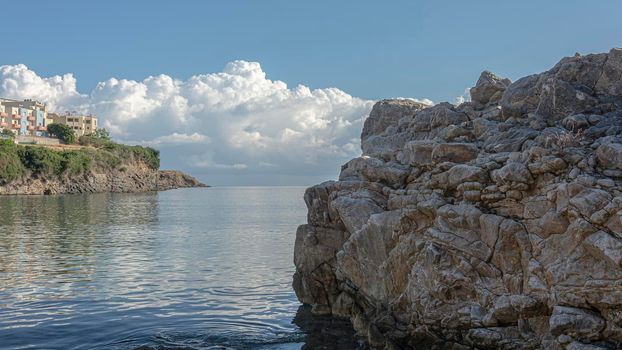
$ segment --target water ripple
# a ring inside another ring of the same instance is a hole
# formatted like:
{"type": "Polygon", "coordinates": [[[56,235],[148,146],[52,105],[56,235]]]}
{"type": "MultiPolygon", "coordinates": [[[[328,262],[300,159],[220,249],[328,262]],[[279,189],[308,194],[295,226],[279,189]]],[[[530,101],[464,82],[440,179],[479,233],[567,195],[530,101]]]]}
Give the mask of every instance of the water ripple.
{"type": "MultiPolygon", "coordinates": [[[[128,195],[110,194],[79,196],[21,197],[0,198],[0,348],[21,349],[300,349],[303,344],[313,344],[313,332],[318,330],[308,322],[291,289],[293,243],[296,226],[305,220],[306,211],[302,198],[303,188],[213,188],[128,195]]],[[[321,345],[328,349],[336,343],[343,349],[355,347],[352,335],[346,332],[321,345]]],[[[331,324],[320,330],[321,338],[340,327],[331,324]]]]}

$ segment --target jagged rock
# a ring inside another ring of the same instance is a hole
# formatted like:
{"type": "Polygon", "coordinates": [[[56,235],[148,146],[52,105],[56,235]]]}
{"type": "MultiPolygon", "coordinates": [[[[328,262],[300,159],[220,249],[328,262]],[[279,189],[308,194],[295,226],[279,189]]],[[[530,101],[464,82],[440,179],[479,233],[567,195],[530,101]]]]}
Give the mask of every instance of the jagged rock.
{"type": "Polygon", "coordinates": [[[556,336],[562,334],[566,334],[580,339],[590,340],[599,339],[599,333],[605,328],[605,320],[597,314],[590,311],[577,308],[560,306],[555,306],[553,312],[549,321],[550,333],[556,336]]]}
{"type": "Polygon", "coordinates": [[[387,100],[377,103],[365,124],[362,139],[363,156],[343,166],[339,181],[326,182],[305,191],[309,225],[300,226],[296,238],[294,287],[300,301],[313,305],[314,312],[350,317],[357,332],[375,347],[389,349],[439,348],[516,349],[589,349],[622,348],[622,50],[614,49],[610,53],[565,58],[548,71],[510,82],[485,72],[471,92],[473,101],[456,107],[445,102],[431,107],[407,100],[387,100]]]}
{"type": "Polygon", "coordinates": [[[622,144],[616,143],[608,143],[602,145],[597,148],[596,155],[599,163],[603,168],[612,169],[622,169],[622,144]]]}
{"type": "Polygon", "coordinates": [[[577,131],[585,129],[589,127],[590,123],[587,116],[583,114],[572,115],[567,117],[563,119],[561,124],[568,130],[573,131],[577,131]]]}
{"type": "Polygon", "coordinates": [[[520,79],[509,85],[505,91],[499,103],[502,108],[503,116],[507,118],[512,117],[520,117],[536,110],[539,100],[539,92],[540,88],[538,84],[540,77],[539,75],[531,75],[520,79]]]}
{"type": "Polygon", "coordinates": [[[485,105],[490,102],[496,102],[500,99],[502,94],[511,82],[509,79],[503,79],[488,71],[481,72],[481,74],[476,84],[476,86],[470,89],[471,100],[485,105]]]}
{"type": "Polygon", "coordinates": [[[343,181],[350,180],[361,180],[386,184],[393,187],[397,187],[402,186],[410,173],[409,169],[399,164],[393,163],[387,163],[375,158],[365,156],[363,157],[355,158],[343,166],[340,175],[339,180],[343,181]]]}
{"type": "Polygon", "coordinates": [[[603,67],[602,72],[595,86],[595,90],[597,93],[614,96],[622,96],[622,49],[618,48],[614,48],[610,52],[603,67]]]}
{"type": "Polygon", "coordinates": [[[429,106],[423,103],[407,99],[400,99],[396,100],[384,100],[375,104],[370,114],[370,118],[366,119],[361,136],[362,140],[372,135],[377,135],[383,133],[389,126],[397,124],[398,120],[405,116],[412,115],[416,112],[429,106]]]}
{"type": "Polygon", "coordinates": [[[591,250],[597,256],[602,259],[608,259],[616,266],[622,266],[622,242],[607,233],[603,231],[599,231],[589,236],[585,241],[585,243],[591,250]]]}
{"type": "Polygon", "coordinates": [[[535,113],[549,119],[559,119],[571,113],[588,111],[598,104],[598,100],[594,97],[578,88],[566,81],[553,77],[548,77],[541,80],[539,104],[535,110],[535,113]]]}
{"type": "Polygon", "coordinates": [[[477,154],[479,151],[478,147],[475,145],[467,143],[444,143],[436,146],[433,150],[431,154],[432,160],[435,162],[447,162],[464,163],[476,158],[477,154]]]}
{"type": "Polygon", "coordinates": [[[483,169],[476,166],[464,165],[460,164],[455,166],[450,169],[445,173],[442,174],[437,178],[440,179],[439,185],[440,184],[442,188],[449,188],[453,189],[457,188],[461,184],[468,182],[485,182],[487,178],[486,172],[483,169]]]}
{"type": "Polygon", "coordinates": [[[509,184],[515,182],[519,183],[528,184],[533,183],[533,179],[532,175],[524,164],[517,162],[508,162],[506,165],[499,169],[492,172],[492,179],[497,182],[498,185],[509,184]]]}
{"type": "Polygon", "coordinates": [[[411,166],[424,165],[432,163],[432,153],[438,143],[430,140],[417,140],[406,143],[402,152],[401,156],[398,156],[398,160],[401,160],[403,163],[411,165],[411,166]]]}

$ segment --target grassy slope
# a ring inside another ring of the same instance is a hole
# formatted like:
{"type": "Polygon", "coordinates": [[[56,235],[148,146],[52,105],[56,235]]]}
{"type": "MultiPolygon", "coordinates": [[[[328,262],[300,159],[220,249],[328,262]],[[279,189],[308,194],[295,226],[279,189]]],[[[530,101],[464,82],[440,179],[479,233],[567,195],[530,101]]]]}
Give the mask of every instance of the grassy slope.
{"type": "Polygon", "coordinates": [[[105,139],[93,138],[81,138],[80,143],[89,147],[73,150],[55,150],[39,146],[28,146],[14,145],[12,141],[0,140],[0,182],[10,182],[31,174],[38,174],[48,176],[59,176],[80,174],[95,168],[109,168],[123,170],[127,164],[138,162],[146,163],[151,169],[158,170],[160,163],[158,150],[146,147],[121,145],[105,139]]]}

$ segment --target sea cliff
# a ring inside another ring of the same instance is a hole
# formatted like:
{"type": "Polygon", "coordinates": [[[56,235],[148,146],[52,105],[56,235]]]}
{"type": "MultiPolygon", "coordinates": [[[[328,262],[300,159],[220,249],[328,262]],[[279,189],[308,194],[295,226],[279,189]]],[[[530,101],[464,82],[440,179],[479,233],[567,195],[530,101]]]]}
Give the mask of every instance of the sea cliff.
{"type": "Polygon", "coordinates": [[[61,147],[27,146],[16,145],[7,140],[0,140],[0,195],[37,195],[112,192],[138,192],[155,191],[186,187],[207,187],[201,182],[190,176],[181,172],[172,170],[159,170],[159,151],[146,147],[121,145],[107,140],[94,144],[88,144],[84,146],[65,146],[61,147]]]}
{"type": "Polygon", "coordinates": [[[378,101],[366,121],[361,136],[363,155],[343,165],[339,179],[308,188],[304,197],[308,210],[308,224],[299,227],[296,235],[294,288],[300,301],[313,306],[313,312],[351,318],[356,331],[373,347],[388,349],[438,348],[519,349],[594,349],[622,347],[622,48],[605,53],[564,58],[550,70],[512,82],[485,71],[470,92],[472,100],[457,106],[447,103],[430,106],[407,99],[378,101]]]}

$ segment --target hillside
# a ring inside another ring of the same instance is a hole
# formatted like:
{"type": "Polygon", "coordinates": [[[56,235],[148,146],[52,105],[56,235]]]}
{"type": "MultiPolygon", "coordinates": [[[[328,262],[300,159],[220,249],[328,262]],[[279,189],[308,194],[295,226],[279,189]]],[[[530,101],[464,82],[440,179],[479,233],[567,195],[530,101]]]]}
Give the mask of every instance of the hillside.
{"type": "Polygon", "coordinates": [[[147,147],[122,145],[108,140],[92,139],[82,139],[83,147],[71,147],[73,148],[15,145],[11,140],[0,140],[0,195],[19,194],[50,194],[73,193],[118,192],[138,192],[163,190],[181,187],[199,187],[206,186],[190,176],[180,172],[159,170],[160,162],[158,150],[147,147]]]}

